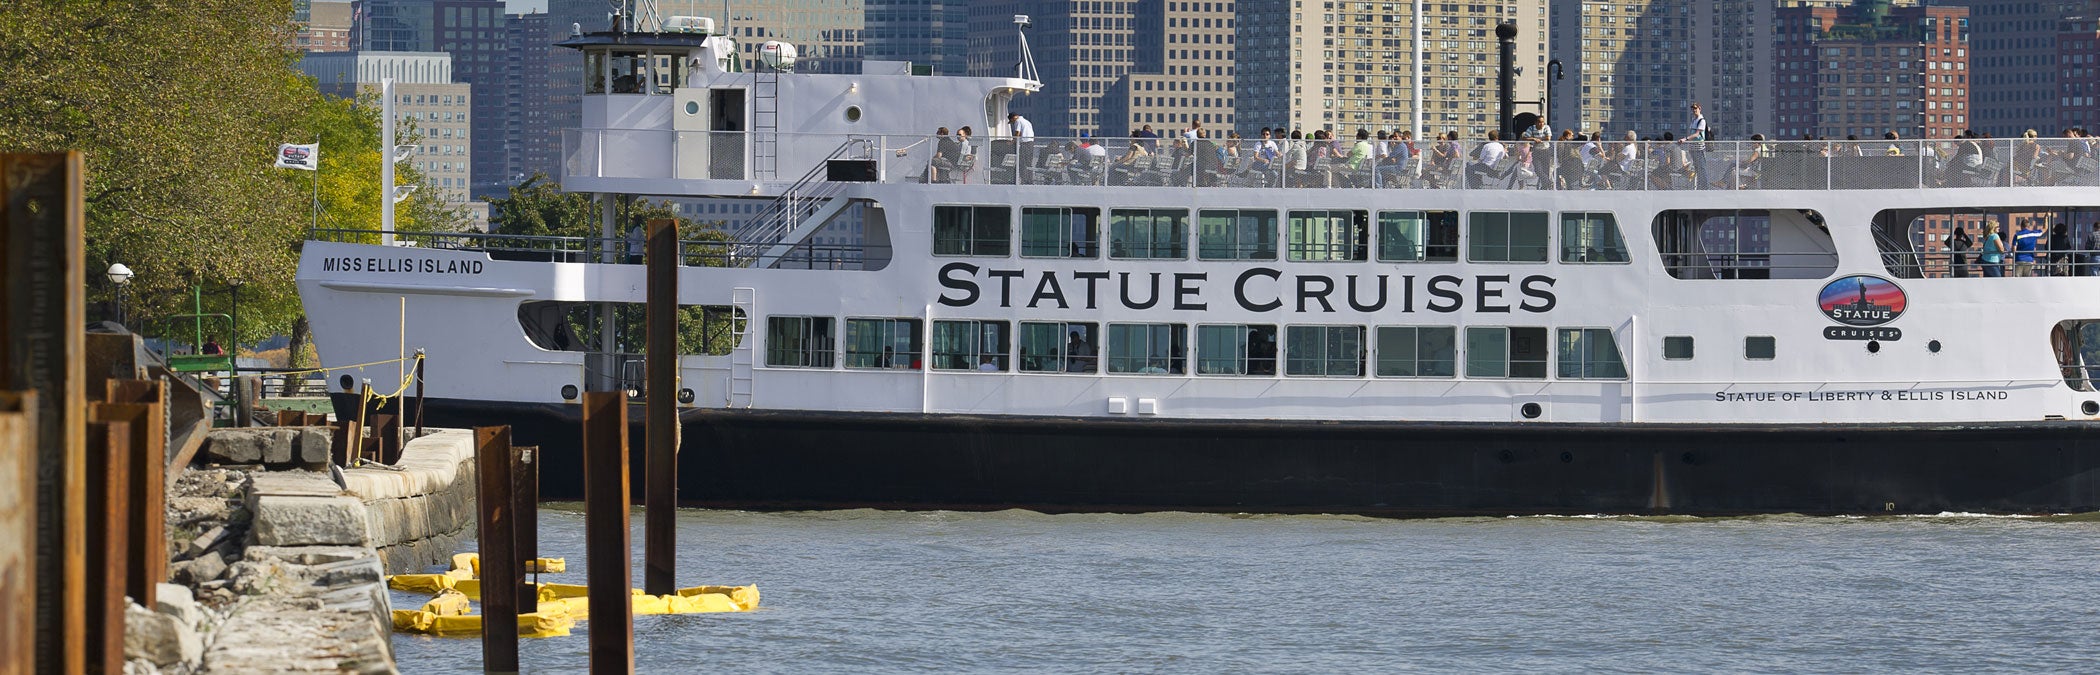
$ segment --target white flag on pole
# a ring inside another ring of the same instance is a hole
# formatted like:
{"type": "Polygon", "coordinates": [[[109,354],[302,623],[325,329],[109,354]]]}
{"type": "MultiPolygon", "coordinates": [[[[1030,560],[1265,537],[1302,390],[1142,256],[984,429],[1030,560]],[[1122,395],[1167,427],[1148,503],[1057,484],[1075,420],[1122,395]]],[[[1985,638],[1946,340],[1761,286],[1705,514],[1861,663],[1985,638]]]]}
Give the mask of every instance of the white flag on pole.
{"type": "Polygon", "coordinates": [[[274,167],[297,169],[313,171],[318,169],[318,144],[301,145],[297,144],[281,144],[274,167]]]}

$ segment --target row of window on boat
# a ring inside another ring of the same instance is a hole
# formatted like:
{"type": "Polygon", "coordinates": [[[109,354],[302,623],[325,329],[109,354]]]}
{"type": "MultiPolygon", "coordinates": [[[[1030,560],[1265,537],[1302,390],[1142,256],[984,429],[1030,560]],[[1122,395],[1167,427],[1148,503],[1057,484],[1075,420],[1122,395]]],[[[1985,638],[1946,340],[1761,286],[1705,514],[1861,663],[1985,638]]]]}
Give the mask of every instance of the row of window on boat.
{"type": "MultiPolygon", "coordinates": [[[[1289,261],[1364,261],[1372,257],[1375,230],[1376,260],[1398,262],[1456,262],[1461,246],[1460,214],[1455,211],[1378,211],[1334,210],[1199,209],[1195,212],[1193,234],[1195,253],[1202,260],[1278,260],[1279,254],[1289,261]]],[[[1110,259],[1187,260],[1191,243],[1190,210],[1170,208],[1109,208],[1104,243],[1101,209],[1088,207],[1024,207],[1020,209],[1019,252],[1022,257],[1097,259],[1105,251],[1110,259]]],[[[1466,259],[1472,262],[1547,262],[1551,246],[1552,213],[1479,211],[1466,213],[1466,259]]],[[[934,206],[933,253],[940,256],[1010,257],[1014,250],[1013,212],[1008,206],[934,206]]],[[[1627,263],[1629,256],[1613,214],[1606,212],[1560,213],[1560,263],[1627,263]]]]}
{"type": "MultiPolygon", "coordinates": [[[[991,372],[1179,375],[1226,376],[1290,376],[1325,378],[1382,377],[1405,378],[1454,378],[1463,366],[1464,377],[1487,379],[1547,379],[1550,371],[1557,379],[1624,380],[1628,374],[1611,329],[1594,327],[1480,326],[1408,326],[1195,324],[1173,323],[1109,323],[1104,331],[1094,322],[1019,322],[1017,334],[1011,322],[998,320],[933,320],[929,351],[919,318],[846,318],[843,345],[837,344],[836,318],[776,315],[767,318],[766,363],[768,367],[931,370],[991,372]]],[[[1666,336],[1660,351],[1666,360],[1692,360],[1695,346],[1691,336],[1666,336]]],[[[1773,360],[1777,342],[1772,336],[1752,336],[1744,339],[1744,359],[1773,360]]]]}

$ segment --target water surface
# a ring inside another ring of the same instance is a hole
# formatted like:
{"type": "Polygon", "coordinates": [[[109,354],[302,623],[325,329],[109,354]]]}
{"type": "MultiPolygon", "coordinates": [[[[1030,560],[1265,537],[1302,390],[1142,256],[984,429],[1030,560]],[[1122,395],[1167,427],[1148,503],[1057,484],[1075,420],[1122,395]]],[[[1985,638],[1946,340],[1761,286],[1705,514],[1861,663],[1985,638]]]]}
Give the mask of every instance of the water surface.
{"type": "MultiPolygon", "coordinates": [[[[752,613],[637,617],[636,657],[640,672],[1041,672],[1634,671],[2100,671],[2100,521],[2090,517],[2014,518],[1963,516],[1879,518],[1496,518],[1393,520],[1342,516],[1116,515],[852,511],[781,513],[687,510],[679,513],[679,584],[759,584],[762,608],[752,613]]],[[[480,672],[480,641],[400,635],[393,640],[404,673],[480,672]]],[[[551,505],[541,515],[542,555],[568,558],[570,572],[546,579],[584,583],[582,512],[577,505],[551,505]]],[[[571,637],[523,641],[522,660],[532,672],[581,672],[586,668],[588,621],[571,637]]],[[[635,584],[640,584],[641,512],[634,514],[635,584]]],[[[423,597],[395,592],[395,607],[414,607],[423,597]]]]}

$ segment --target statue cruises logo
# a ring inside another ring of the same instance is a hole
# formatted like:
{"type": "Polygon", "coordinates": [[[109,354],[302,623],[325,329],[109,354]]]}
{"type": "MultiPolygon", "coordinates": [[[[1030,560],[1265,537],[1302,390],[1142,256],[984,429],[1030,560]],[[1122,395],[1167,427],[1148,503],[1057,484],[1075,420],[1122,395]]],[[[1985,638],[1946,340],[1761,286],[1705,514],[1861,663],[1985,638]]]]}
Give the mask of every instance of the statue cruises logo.
{"type": "Polygon", "coordinates": [[[1889,280],[1869,275],[1853,275],[1832,281],[1823,287],[1818,298],[1819,307],[1824,315],[1840,325],[1825,328],[1824,338],[1836,340],[1898,340],[1902,336],[1899,329],[1883,326],[1899,317],[1906,310],[1907,298],[1902,289],[1889,280]]]}

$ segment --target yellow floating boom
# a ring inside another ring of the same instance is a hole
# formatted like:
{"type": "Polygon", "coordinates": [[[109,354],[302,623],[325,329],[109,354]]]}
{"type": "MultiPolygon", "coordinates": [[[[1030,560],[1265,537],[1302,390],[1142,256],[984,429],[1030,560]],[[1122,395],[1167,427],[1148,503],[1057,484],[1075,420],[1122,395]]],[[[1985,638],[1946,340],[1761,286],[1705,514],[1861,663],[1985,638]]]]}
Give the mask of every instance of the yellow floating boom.
{"type": "MultiPolygon", "coordinates": [[[[399,632],[459,638],[481,634],[484,616],[472,614],[471,601],[480,599],[479,556],[471,552],[454,555],[452,570],[438,574],[409,574],[388,576],[389,589],[432,594],[432,599],[416,610],[393,610],[394,629],[399,632]]],[[[703,586],[680,589],[672,595],[649,595],[636,588],[630,601],[634,615],[709,613],[750,611],[756,609],[761,599],[756,585],[750,586],[703,586]]],[[[538,598],[535,611],[518,615],[519,637],[548,637],[568,635],[574,622],[588,618],[587,585],[539,583],[535,585],[538,598]]],[[[527,563],[528,571],[565,572],[565,559],[536,559],[527,563]]]]}

